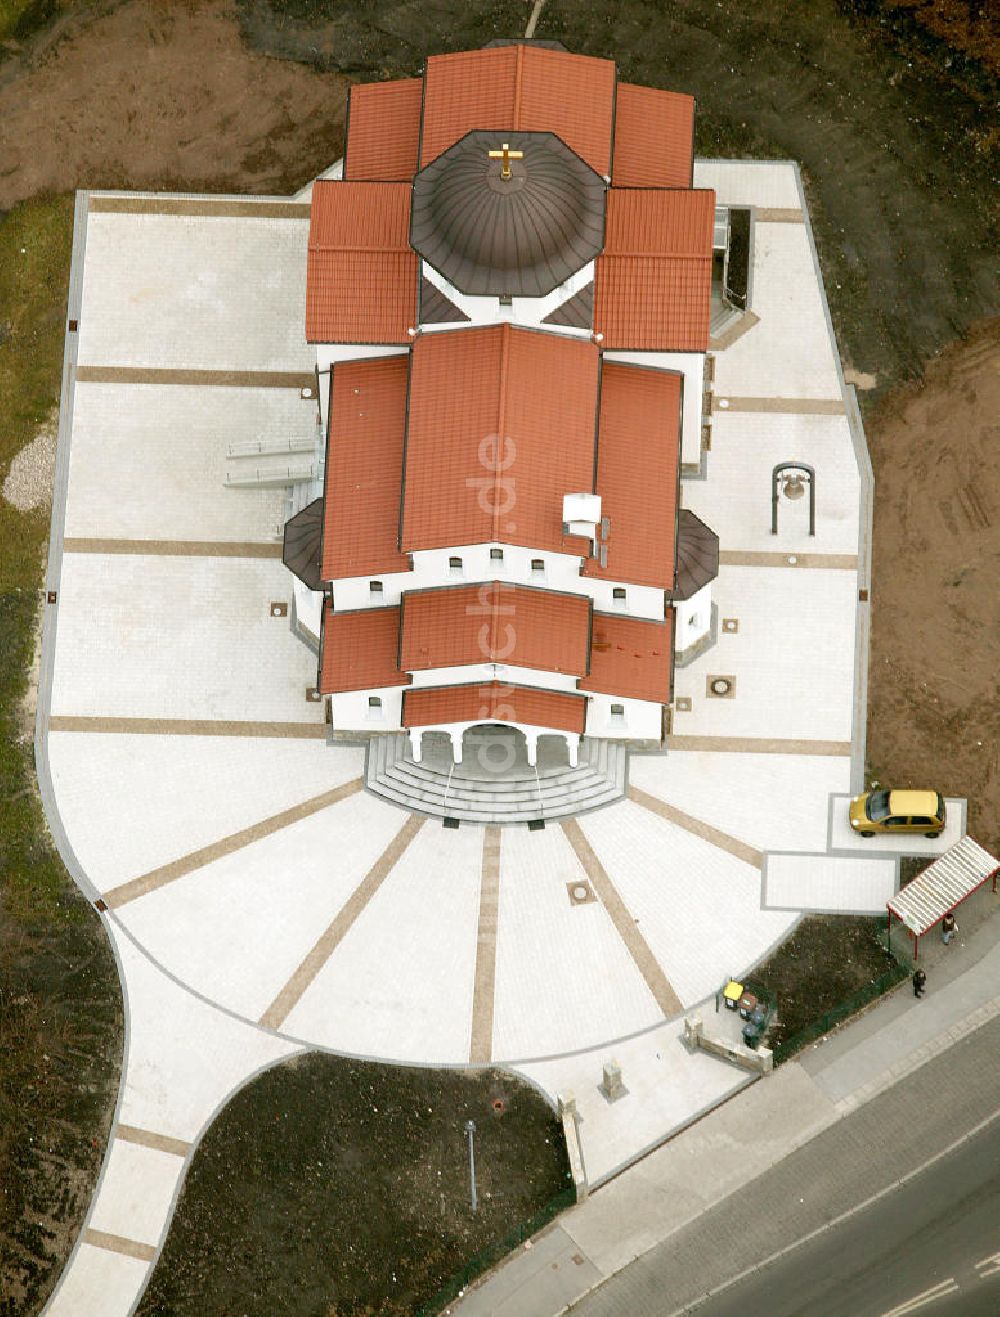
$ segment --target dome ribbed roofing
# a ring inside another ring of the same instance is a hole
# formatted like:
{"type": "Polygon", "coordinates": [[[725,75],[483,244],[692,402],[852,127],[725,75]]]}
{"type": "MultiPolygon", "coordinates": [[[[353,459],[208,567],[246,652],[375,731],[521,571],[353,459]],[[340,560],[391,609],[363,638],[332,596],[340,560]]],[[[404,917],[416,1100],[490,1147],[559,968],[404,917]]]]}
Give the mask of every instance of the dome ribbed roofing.
{"type": "Polygon", "coordinates": [[[544,296],[601,252],[604,239],[605,181],[552,133],[502,131],[472,131],[424,168],[414,180],[410,239],[412,247],[460,291],[472,295],[544,296]],[[510,160],[511,179],[502,179],[502,161],[488,156],[505,143],[524,158],[510,160]]]}

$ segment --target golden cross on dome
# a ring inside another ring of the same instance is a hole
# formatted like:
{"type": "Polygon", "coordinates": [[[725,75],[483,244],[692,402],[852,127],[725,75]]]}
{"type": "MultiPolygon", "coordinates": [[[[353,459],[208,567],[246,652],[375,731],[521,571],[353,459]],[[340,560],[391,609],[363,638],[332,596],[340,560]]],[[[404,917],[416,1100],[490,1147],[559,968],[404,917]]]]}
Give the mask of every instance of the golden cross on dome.
{"type": "Polygon", "coordinates": [[[503,143],[501,150],[490,150],[488,154],[490,159],[502,159],[502,165],[500,177],[506,181],[512,179],[512,172],[510,166],[510,160],[519,160],[523,158],[523,151],[517,150],[511,150],[508,143],[503,143]]]}

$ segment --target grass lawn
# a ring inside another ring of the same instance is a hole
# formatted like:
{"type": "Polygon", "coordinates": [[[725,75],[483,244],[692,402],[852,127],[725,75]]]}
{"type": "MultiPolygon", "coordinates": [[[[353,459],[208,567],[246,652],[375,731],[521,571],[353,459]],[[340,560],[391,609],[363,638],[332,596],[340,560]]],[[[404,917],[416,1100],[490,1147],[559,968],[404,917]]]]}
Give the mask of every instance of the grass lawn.
{"type": "MultiPolygon", "coordinates": [[[[117,970],[97,916],[69,878],[50,842],[35,787],[30,724],[23,707],[33,649],[49,517],[46,511],[24,514],[0,499],[0,948],[0,1252],[0,1315],[36,1313],[60,1274],[86,1211],[109,1132],[121,1061],[122,1017],[117,970]]],[[[0,477],[58,403],[73,208],[71,197],[44,198],[18,207],[0,219],[0,477]]]]}

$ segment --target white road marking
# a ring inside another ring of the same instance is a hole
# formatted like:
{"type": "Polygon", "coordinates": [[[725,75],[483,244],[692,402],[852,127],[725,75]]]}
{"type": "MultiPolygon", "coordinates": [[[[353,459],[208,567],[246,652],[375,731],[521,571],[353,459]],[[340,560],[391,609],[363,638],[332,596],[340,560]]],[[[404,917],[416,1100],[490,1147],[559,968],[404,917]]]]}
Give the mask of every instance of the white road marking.
{"type": "Polygon", "coordinates": [[[944,1281],[883,1314],[882,1317],[903,1317],[903,1314],[908,1314],[947,1295],[957,1291],[959,1287],[952,1277],[944,1281]]]}
{"type": "Polygon", "coordinates": [[[996,1274],[1000,1271],[1000,1252],[997,1252],[974,1264],[974,1268],[979,1272],[980,1279],[996,1274]],[[982,1268],[988,1268],[984,1270],[979,1270],[982,1268]]]}

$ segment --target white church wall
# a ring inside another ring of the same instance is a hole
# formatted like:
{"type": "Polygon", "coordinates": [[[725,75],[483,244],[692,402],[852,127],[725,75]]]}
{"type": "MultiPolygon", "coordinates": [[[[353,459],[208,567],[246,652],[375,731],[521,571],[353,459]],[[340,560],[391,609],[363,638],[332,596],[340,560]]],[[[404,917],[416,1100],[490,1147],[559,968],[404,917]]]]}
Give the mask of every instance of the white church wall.
{"type": "Polygon", "coordinates": [[[709,633],[711,626],[712,582],[699,589],[689,600],[675,602],[675,651],[682,653],[709,633]]]}
{"type": "Polygon", "coordinates": [[[588,694],[587,703],[586,736],[613,739],[637,739],[660,740],[662,729],[662,705],[658,703],[601,694],[588,694]]]}
{"type": "Polygon", "coordinates": [[[356,730],[362,733],[381,731],[401,731],[402,695],[405,687],[399,686],[360,691],[334,693],[330,696],[332,728],[336,731],[349,731],[356,730]],[[380,699],[381,703],[377,708],[370,704],[370,698],[380,699]]]}
{"type": "Polygon", "coordinates": [[[451,667],[440,667],[412,673],[413,687],[436,687],[474,683],[481,684],[497,682],[503,685],[524,685],[556,691],[577,692],[577,676],[570,674],[558,673],[502,663],[484,662],[451,667]]]}

